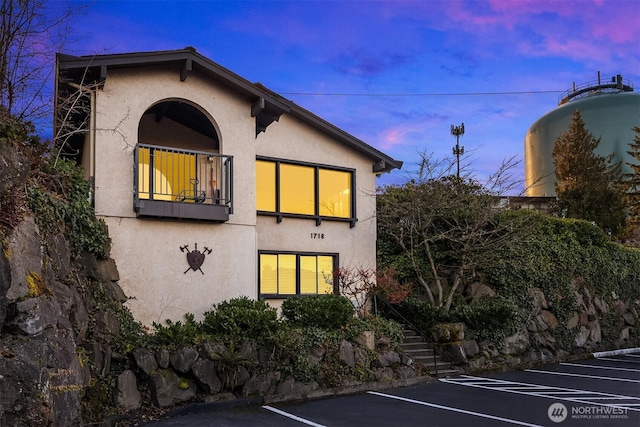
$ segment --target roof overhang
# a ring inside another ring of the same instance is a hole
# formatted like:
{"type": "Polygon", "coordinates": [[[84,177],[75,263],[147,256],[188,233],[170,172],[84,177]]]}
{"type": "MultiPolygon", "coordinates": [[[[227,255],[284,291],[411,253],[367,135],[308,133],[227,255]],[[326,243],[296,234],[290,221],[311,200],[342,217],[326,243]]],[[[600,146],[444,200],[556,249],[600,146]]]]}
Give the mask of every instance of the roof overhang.
{"type": "Polygon", "coordinates": [[[287,113],[310,126],[320,131],[373,160],[372,172],[377,174],[401,168],[402,162],[394,159],[285,98],[257,83],[252,83],[200,54],[192,47],[178,50],[85,56],[74,56],[60,53],[56,55],[57,71],[56,91],[59,85],[71,82],[84,85],[101,87],[108,76],[110,70],[138,67],[164,65],[178,65],[180,81],[186,81],[191,73],[196,72],[214,80],[235,92],[251,100],[251,116],[256,118],[256,135],[265,131],[270,124],[279,120],[281,115],[287,113]]]}

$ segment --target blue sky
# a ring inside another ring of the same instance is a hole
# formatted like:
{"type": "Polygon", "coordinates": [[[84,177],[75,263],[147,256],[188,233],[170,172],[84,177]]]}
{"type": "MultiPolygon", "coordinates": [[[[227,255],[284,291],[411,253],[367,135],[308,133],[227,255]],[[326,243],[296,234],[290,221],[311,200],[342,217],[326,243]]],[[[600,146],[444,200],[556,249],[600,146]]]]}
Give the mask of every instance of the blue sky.
{"type": "MultiPolygon", "coordinates": [[[[471,163],[470,172],[480,181],[496,169],[503,159],[513,156],[523,161],[524,135],[539,117],[556,107],[561,92],[576,84],[596,80],[598,70],[605,80],[619,73],[640,88],[640,0],[566,0],[544,1],[514,0],[476,1],[119,1],[71,2],[88,6],[71,24],[75,41],[68,44],[64,52],[79,55],[177,49],[192,46],[207,57],[251,81],[261,83],[404,163],[404,168],[384,177],[380,183],[402,182],[415,167],[419,151],[441,158],[450,155],[455,142],[449,127],[464,122],[466,131],[459,141],[466,148],[464,163],[471,163]]],[[[513,172],[523,178],[522,163],[513,172]]]]}

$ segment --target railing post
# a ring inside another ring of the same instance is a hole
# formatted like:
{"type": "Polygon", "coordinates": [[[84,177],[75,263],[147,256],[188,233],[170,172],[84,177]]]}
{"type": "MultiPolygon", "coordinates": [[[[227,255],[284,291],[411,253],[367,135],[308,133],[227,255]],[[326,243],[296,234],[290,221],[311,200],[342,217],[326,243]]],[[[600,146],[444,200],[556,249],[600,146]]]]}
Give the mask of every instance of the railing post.
{"type": "Polygon", "coordinates": [[[153,200],[154,190],[155,184],[154,186],[155,154],[155,149],[149,146],[149,160],[148,171],[149,177],[148,175],[149,183],[149,200],[153,200]]]}
{"type": "Polygon", "coordinates": [[[233,174],[233,161],[231,157],[227,157],[225,161],[225,173],[226,177],[225,182],[225,202],[229,208],[229,213],[232,214],[233,212],[233,184],[232,180],[233,174]]]}

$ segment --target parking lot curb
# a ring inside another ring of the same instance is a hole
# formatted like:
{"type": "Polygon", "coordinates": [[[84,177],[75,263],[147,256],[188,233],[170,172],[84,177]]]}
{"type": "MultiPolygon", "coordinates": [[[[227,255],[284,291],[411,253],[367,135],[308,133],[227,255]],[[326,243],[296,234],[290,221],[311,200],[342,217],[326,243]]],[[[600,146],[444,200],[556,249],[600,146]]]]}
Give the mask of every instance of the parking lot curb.
{"type": "Polygon", "coordinates": [[[595,358],[611,356],[627,354],[633,353],[640,352],[640,347],[636,348],[633,348],[621,349],[609,351],[598,352],[592,353],[593,357],[595,358]]]}
{"type": "Polygon", "coordinates": [[[403,387],[437,381],[436,377],[428,376],[421,376],[419,377],[389,381],[382,381],[368,382],[351,386],[347,386],[324,389],[318,389],[307,393],[301,394],[270,395],[264,397],[265,404],[281,403],[286,402],[296,402],[306,400],[316,399],[348,395],[362,393],[369,391],[376,391],[399,387],[403,387]]]}
{"type": "Polygon", "coordinates": [[[294,402],[364,393],[368,391],[378,391],[392,388],[409,386],[438,381],[436,378],[429,376],[422,376],[413,378],[390,381],[383,381],[369,382],[355,385],[316,390],[304,393],[294,393],[242,399],[234,399],[215,402],[207,402],[190,404],[170,412],[167,416],[170,418],[207,412],[218,412],[253,406],[258,406],[269,404],[294,402]]]}

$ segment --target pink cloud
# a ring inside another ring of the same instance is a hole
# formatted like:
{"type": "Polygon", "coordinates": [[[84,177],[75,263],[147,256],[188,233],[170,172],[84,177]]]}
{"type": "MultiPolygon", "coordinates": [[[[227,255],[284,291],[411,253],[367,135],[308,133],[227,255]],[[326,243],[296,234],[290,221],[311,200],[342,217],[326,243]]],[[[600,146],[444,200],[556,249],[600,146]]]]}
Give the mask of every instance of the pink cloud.
{"type": "Polygon", "coordinates": [[[402,137],[405,132],[402,130],[397,128],[395,129],[389,129],[384,132],[383,137],[381,143],[381,149],[388,150],[395,146],[396,146],[402,142],[402,137]]]}
{"type": "Polygon", "coordinates": [[[382,131],[382,137],[373,138],[369,140],[374,142],[374,145],[383,150],[390,150],[394,148],[405,146],[414,146],[416,142],[414,136],[419,135],[423,136],[431,133],[426,130],[431,125],[421,120],[411,120],[409,121],[399,121],[400,125],[395,125],[382,131]]]}
{"type": "Polygon", "coordinates": [[[455,36],[456,33],[465,33],[474,37],[474,41],[487,49],[479,48],[479,52],[493,52],[492,46],[499,46],[532,56],[560,56],[577,60],[610,58],[607,62],[613,62],[612,58],[630,53],[635,54],[640,47],[640,2],[633,0],[611,1],[600,0],[594,1],[491,0],[486,2],[466,1],[451,1],[442,6],[445,16],[431,25],[454,34],[454,43],[460,43],[460,36],[455,36]]]}

